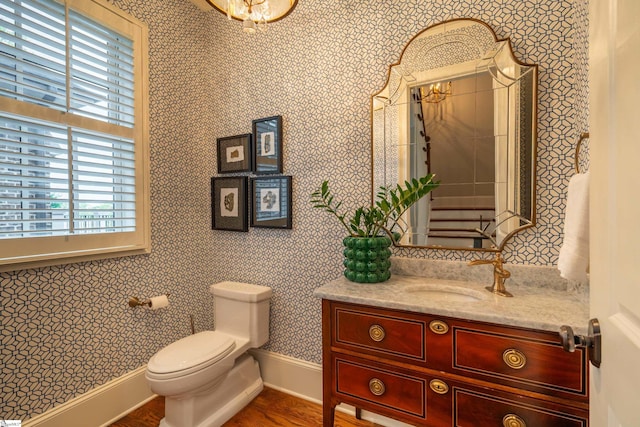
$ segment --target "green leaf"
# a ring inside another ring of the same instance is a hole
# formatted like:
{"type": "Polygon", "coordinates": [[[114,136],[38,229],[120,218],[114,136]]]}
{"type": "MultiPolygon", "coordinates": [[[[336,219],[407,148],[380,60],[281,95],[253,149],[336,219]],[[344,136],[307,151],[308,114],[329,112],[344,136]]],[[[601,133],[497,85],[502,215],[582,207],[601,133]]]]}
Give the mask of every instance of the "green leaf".
{"type": "Polygon", "coordinates": [[[394,205],[397,205],[399,203],[399,199],[395,191],[391,192],[390,195],[392,200],[392,204],[394,205]]]}
{"type": "Polygon", "coordinates": [[[405,180],[404,187],[400,184],[396,184],[395,188],[388,186],[380,186],[372,205],[368,207],[360,207],[354,210],[350,218],[346,219],[346,214],[337,212],[342,206],[342,202],[334,203],[334,197],[330,191],[328,181],[323,181],[322,186],[311,194],[311,202],[314,208],[322,209],[335,216],[352,236],[374,236],[384,231],[388,234],[397,226],[402,216],[415,202],[438,186],[440,182],[433,182],[433,173],[417,179],[405,180]]]}

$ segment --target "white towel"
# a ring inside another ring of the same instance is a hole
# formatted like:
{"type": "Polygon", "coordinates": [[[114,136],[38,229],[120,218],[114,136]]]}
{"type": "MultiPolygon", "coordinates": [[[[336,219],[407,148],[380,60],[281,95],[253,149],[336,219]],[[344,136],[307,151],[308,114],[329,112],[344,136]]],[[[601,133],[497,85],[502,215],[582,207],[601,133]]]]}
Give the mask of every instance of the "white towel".
{"type": "Polygon", "coordinates": [[[589,263],[589,172],[575,174],[570,180],[567,193],[567,201],[564,228],[564,241],[559,253],[558,268],[562,277],[569,280],[585,283],[587,279],[587,272],[589,263]]]}

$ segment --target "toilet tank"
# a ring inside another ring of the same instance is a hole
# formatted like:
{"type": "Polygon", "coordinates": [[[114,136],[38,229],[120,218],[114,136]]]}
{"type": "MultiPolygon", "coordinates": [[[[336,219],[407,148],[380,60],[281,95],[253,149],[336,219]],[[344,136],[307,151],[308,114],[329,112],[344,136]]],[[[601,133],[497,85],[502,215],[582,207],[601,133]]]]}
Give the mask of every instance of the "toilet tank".
{"type": "Polygon", "coordinates": [[[266,343],[269,338],[270,299],[272,292],[270,287],[230,281],[226,281],[210,285],[210,291],[214,296],[214,308],[215,330],[237,336],[249,339],[252,348],[256,348],[266,343]]]}

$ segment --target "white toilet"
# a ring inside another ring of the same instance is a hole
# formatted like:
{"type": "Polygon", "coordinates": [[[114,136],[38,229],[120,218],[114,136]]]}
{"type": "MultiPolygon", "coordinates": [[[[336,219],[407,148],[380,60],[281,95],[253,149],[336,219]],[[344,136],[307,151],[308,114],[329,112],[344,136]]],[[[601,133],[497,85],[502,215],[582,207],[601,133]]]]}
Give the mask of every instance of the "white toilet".
{"type": "Polygon", "coordinates": [[[269,306],[272,290],[268,287],[228,281],[211,285],[210,290],[214,296],[215,331],[204,331],[181,339],[165,347],[152,356],[147,365],[146,377],[152,391],[157,394],[165,396],[165,415],[159,427],[218,427],[228,420],[261,392],[263,385],[257,361],[246,352],[250,348],[256,348],[266,343],[269,337],[269,306]]]}

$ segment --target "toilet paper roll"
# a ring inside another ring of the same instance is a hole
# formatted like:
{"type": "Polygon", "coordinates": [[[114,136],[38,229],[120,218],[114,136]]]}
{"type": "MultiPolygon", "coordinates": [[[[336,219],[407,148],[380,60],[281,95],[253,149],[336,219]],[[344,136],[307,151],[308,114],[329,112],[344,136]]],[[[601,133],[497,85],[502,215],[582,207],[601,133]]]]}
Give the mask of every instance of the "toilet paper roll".
{"type": "Polygon", "coordinates": [[[154,310],[164,308],[166,307],[170,304],[166,295],[161,295],[154,297],[150,298],[150,309],[154,310]]]}

